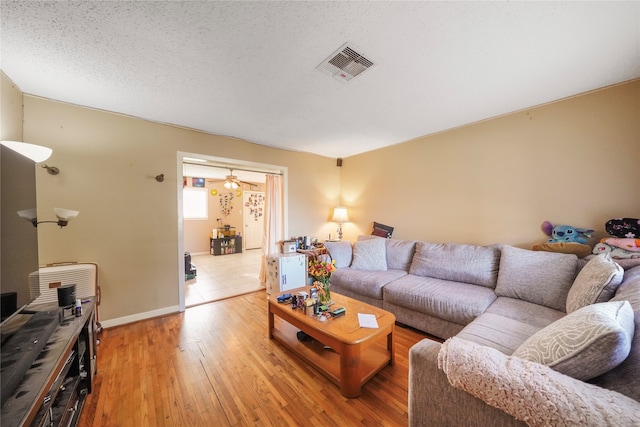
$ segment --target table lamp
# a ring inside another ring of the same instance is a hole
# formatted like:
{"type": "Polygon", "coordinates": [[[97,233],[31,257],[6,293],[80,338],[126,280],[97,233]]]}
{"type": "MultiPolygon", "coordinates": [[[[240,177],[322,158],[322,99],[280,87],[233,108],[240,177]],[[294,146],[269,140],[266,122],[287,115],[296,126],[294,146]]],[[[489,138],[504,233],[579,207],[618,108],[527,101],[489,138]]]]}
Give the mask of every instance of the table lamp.
{"type": "Polygon", "coordinates": [[[343,223],[349,222],[348,213],[346,207],[335,207],[334,210],[333,216],[331,221],[338,224],[338,234],[339,240],[342,240],[343,235],[342,228],[343,223]]]}

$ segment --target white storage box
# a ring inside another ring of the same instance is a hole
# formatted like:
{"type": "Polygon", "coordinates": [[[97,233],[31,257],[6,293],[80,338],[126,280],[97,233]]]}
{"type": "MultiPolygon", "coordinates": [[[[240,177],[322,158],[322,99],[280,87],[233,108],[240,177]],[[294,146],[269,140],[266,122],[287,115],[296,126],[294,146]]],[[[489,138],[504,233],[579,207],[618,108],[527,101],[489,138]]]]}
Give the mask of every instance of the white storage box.
{"type": "Polygon", "coordinates": [[[266,283],[267,293],[280,293],[292,289],[306,286],[307,283],[308,273],[305,254],[285,254],[274,256],[268,256],[266,260],[266,273],[267,271],[266,283]]]}

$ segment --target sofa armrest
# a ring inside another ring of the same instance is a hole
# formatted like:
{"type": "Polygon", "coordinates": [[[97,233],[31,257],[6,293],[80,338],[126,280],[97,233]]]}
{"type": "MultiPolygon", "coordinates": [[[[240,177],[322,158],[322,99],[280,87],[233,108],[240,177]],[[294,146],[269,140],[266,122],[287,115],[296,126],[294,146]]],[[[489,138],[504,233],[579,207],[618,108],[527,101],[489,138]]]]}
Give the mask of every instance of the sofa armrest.
{"type": "Polygon", "coordinates": [[[409,353],[409,426],[413,427],[436,426],[478,426],[489,425],[497,427],[508,426],[526,426],[526,424],[517,420],[510,415],[485,403],[464,391],[454,388],[449,384],[446,374],[438,368],[437,363],[438,353],[442,344],[428,339],[424,339],[413,346],[409,353]]]}

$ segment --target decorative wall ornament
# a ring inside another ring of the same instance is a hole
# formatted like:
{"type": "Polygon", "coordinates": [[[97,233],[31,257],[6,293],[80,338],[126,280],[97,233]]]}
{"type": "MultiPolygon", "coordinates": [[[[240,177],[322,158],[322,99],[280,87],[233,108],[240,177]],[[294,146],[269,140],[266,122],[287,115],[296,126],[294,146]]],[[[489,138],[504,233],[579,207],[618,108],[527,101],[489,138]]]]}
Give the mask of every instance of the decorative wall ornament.
{"type": "Polygon", "coordinates": [[[220,194],[220,206],[222,215],[226,217],[230,215],[233,209],[233,205],[232,202],[234,198],[234,196],[233,192],[230,192],[226,194],[220,194]]]}
{"type": "Polygon", "coordinates": [[[249,209],[250,214],[256,222],[260,220],[264,216],[264,211],[265,197],[263,193],[251,193],[245,205],[245,207],[249,209]]]}

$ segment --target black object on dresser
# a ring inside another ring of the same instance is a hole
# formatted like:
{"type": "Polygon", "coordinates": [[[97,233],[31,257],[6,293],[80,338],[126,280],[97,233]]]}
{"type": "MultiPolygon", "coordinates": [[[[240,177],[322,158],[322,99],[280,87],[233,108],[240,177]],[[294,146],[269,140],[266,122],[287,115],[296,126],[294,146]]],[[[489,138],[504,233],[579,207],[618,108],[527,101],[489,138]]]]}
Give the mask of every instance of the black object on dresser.
{"type": "Polygon", "coordinates": [[[2,345],[2,363],[0,377],[2,384],[2,405],[0,419],[1,427],[18,426],[75,426],[79,419],[86,396],[91,393],[94,377],[97,371],[95,298],[91,297],[82,304],[82,315],[77,318],[71,310],[59,308],[55,303],[29,306],[22,312],[20,316],[33,316],[2,345]],[[40,325],[45,332],[34,339],[40,342],[45,341],[44,345],[30,342],[34,333],[30,323],[40,325]],[[10,392],[5,392],[5,386],[11,385],[10,392]],[[5,384],[6,379],[16,384],[5,384]]]}

